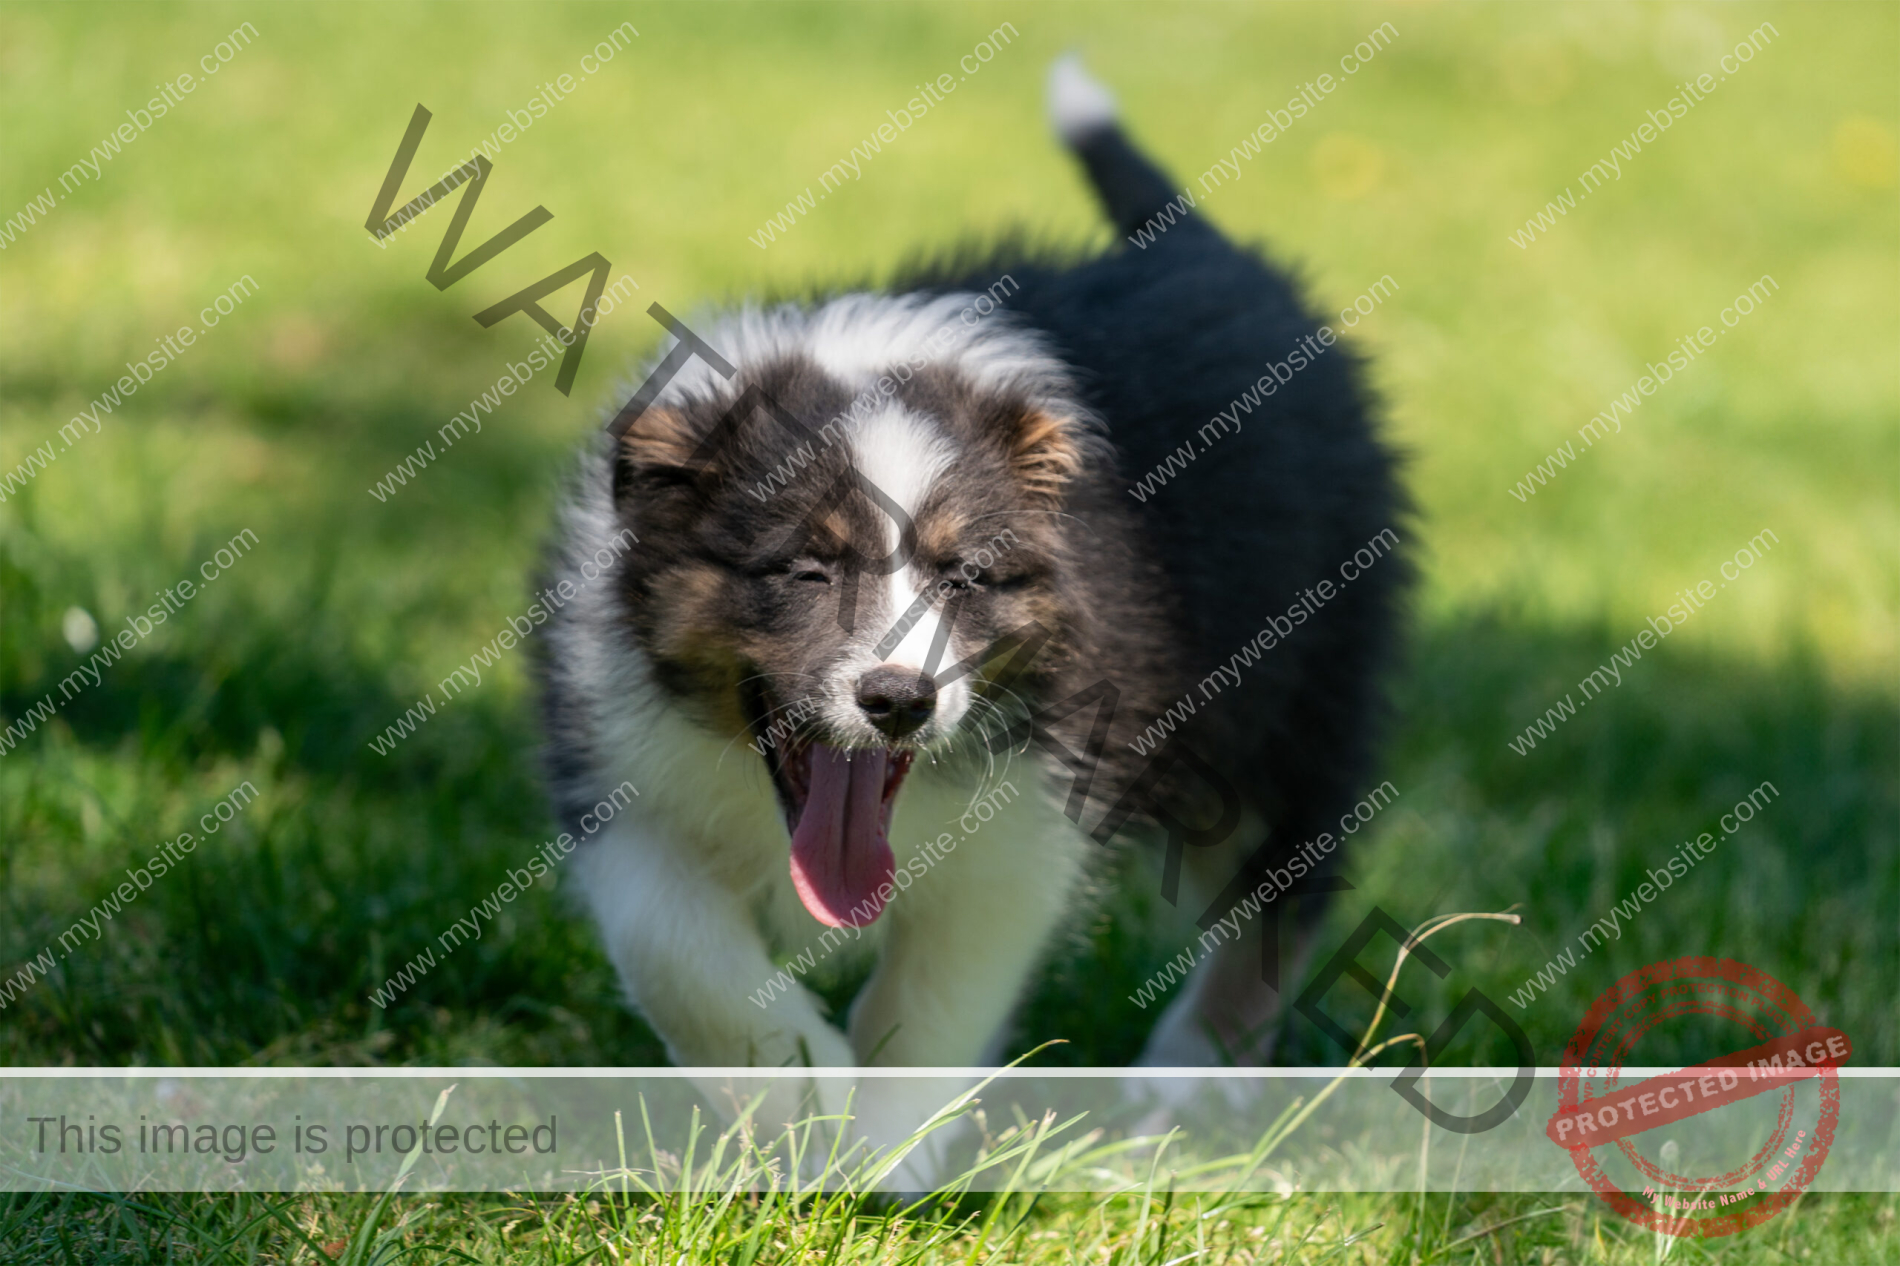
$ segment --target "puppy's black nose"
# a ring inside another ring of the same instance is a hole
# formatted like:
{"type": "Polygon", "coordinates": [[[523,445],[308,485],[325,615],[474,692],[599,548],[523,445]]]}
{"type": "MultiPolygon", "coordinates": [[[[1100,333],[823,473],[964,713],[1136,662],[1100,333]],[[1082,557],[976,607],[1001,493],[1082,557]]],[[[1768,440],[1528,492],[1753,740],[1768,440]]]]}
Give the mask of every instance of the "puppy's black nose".
{"type": "Polygon", "coordinates": [[[918,729],[927,722],[934,711],[937,693],[934,680],[915,669],[883,665],[866,672],[860,679],[857,688],[857,702],[873,725],[892,738],[900,738],[918,729]]]}

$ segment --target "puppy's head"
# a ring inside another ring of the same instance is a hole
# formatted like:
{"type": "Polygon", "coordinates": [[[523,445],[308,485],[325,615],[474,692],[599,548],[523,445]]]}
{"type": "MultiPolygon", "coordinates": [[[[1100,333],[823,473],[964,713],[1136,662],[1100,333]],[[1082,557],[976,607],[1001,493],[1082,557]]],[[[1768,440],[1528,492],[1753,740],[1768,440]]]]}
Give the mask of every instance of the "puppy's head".
{"type": "Polygon", "coordinates": [[[985,372],[953,357],[840,367],[822,343],[741,361],[735,378],[664,395],[628,428],[616,454],[615,505],[643,544],[625,575],[636,632],[663,685],[706,725],[743,741],[771,774],[790,834],[792,875],[807,909],[825,924],[859,926],[877,917],[894,868],[887,830],[911,762],[976,748],[1034,701],[1038,673],[1000,675],[1014,648],[1062,647],[1075,620],[1067,575],[1072,564],[1060,506],[1090,444],[1085,415],[1028,379],[985,372]]]}

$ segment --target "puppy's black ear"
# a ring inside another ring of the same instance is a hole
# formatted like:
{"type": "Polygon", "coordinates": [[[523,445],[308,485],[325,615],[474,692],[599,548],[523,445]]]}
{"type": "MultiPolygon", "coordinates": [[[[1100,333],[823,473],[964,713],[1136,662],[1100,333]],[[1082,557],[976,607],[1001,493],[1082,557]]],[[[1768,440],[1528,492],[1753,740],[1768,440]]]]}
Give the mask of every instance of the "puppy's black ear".
{"type": "Polygon", "coordinates": [[[613,492],[616,505],[621,505],[636,487],[661,488],[692,485],[708,472],[710,455],[701,452],[702,443],[685,414],[675,409],[650,406],[636,418],[620,438],[615,457],[613,492]]]}
{"type": "Polygon", "coordinates": [[[1007,424],[1005,438],[1011,470],[1032,499],[1053,504],[1061,502],[1067,483],[1082,469],[1084,424],[1076,419],[1038,408],[1016,411],[1007,424]]]}

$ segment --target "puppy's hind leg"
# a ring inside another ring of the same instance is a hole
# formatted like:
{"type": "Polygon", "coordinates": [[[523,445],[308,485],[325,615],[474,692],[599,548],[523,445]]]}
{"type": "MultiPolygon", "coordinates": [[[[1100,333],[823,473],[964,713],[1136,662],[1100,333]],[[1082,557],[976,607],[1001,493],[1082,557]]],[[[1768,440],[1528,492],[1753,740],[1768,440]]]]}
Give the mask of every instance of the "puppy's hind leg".
{"type": "Polygon", "coordinates": [[[1201,913],[1206,925],[1195,943],[1200,955],[1185,987],[1156,1024],[1136,1064],[1148,1067],[1268,1066],[1271,1062],[1289,997],[1295,993],[1309,959],[1325,901],[1321,894],[1338,880],[1296,884],[1302,896],[1281,894],[1257,875],[1241,876],[1262,836],[1251,814],[1231,844],[1187,852],[1182,908],[1201,913]]]}

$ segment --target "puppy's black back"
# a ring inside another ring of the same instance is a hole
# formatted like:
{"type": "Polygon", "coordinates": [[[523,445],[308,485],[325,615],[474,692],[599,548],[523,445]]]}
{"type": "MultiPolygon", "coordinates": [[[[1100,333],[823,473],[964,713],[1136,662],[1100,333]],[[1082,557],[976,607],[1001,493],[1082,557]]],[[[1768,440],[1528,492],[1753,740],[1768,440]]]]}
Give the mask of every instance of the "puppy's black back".
{"type": "MultiPolygon", "coordinates": [[[[1376,435],[1362,364],[1304,304],[1287,276],[1177,204],[1170,223],[1141,247],[1129,245],[1081,262],[1017,246],[915,276],[919,288],[985,290],[1006,273],[1018,287],[1001,302],[1023,322],[1043,332],[1078,375],[1086,402],[1105,421],[1119,469],[1078,485],[1069,509],[1096,529],[1140,543],[1143,575],[1088,575],[1102,623],[1103,674],[1152,672],[1151,648],[1117,644],[1114,611],[1133,603],[1160,601],[1168,612],[1176,644],[1166,649],[1172,685],[1159,696],[1194,701],[1175,737],[1214,762],[1271,824],[1273,838],[1261,865],[1338,823],[1367,773],[1382,671],[1389,657],[1409,568],[1398,545],[1411,535],[1393,456],[1376,435]],[[1258,655],[1243,652],[1272,620],[1299,606],[1299,623],[1258,655]],[[1168,462],[1166,479],[1140,482],[1168,462]],[[1202,685],[1223,664],[1231,673],[1202,685]]],[[[1074,142],[1118,228],[1153,231],[1175,191],[1112,124],[1074,142]]]]}

